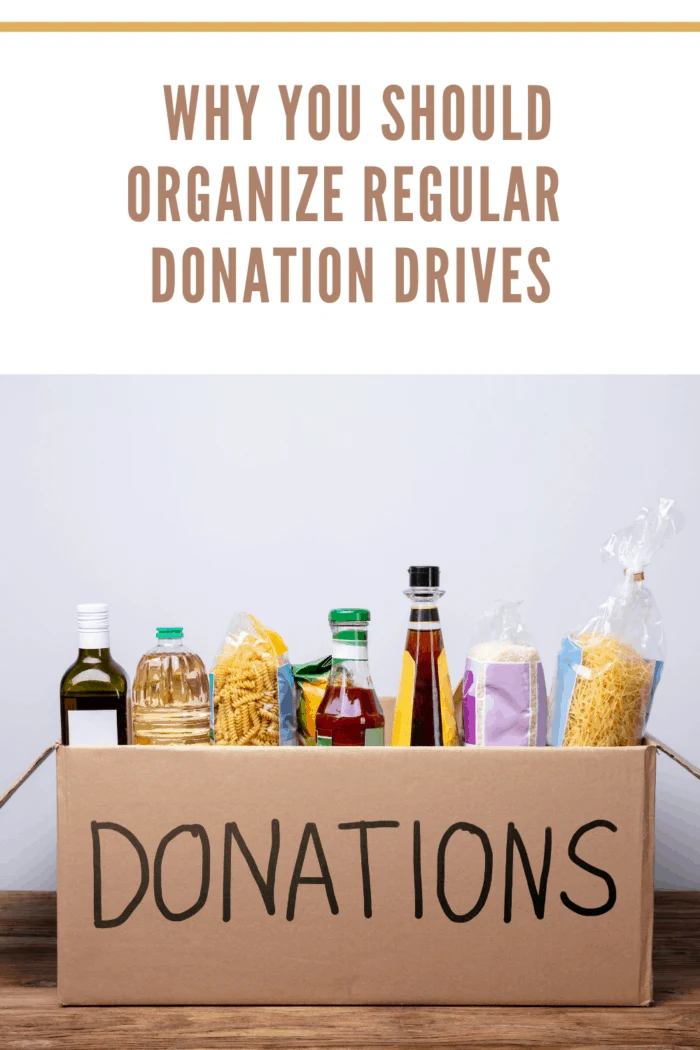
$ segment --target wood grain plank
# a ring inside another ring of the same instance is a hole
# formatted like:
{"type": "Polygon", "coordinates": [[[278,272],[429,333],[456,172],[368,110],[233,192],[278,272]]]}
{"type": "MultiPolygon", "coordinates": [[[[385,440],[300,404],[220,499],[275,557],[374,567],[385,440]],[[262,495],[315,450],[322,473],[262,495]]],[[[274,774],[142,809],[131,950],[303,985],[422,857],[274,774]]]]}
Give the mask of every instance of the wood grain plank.
{"type": "Polygon", "coordinates": [[[58,1008],[49,1001],[50,991],[37,991],[34,998],[44,997],[44,1010],[28,1012],[26,1000],[0,1012],[5,1049],[24,1050],[50,1032],[52,1049],[90,1050],[117,1047],[138,1050],[145,1046],[160,1050],[200,1050],[223,1047],[235,1050],[289,1047],[342,1050],[372,1047],[392,1048],[431,1047],[505,1047],[664,1046],[698,1046],[700,1027],[700,1009],[684,1007],[592,1010],[541,1008],[476,1008],[374,1007],[363,1010],[348,1007],[246,1008],[58,1008]]]}
{"type": "Polygon", "coordinates": [[[509,1050],[516,1047],[555,1047],[566,1050],[589,1046],[610,1048],[657,1047],[700,1047],[700,892],[665,892],[656,895],[654,956],[656,1006],[624,1009],[455,1007],[212,1007],[88,1008],[60,1007],[56,1001],[55,894],[0,893],[0,1047],[4,1050],[141,1050],[277,1050],[294,1047],[300,1050],[410,1050],[487,1047],[509,1050]]]}
{"type": "Polygon", "coordinates": [[[56,893],[48,891],[0,891],[0,938],[15,936],[36,936],[43,937],[56,935],[56,893]]]}

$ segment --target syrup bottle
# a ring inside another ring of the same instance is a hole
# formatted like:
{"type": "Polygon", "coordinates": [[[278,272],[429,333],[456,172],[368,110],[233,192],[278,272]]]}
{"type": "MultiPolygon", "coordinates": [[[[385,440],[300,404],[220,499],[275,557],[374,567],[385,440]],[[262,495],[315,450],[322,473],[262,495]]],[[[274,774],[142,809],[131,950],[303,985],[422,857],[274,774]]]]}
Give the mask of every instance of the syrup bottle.
{"type": "Polygon", "coordinates": [[[448,669],[437,604],[445,592],[439,588],[441,570],[436,566],[412,566],[409,570],[409,587],[404,593],[412,602],[392,735],[392,746],[454,746],[458,744],[458,738],[448,669]]]}
{"type": "Polygon", "coordinates": [[[367,649],[367,631],[370,614],[367,609],[333,609],[328,616],[332,632],[332,664],[327,686],[316,716],[316,741],[318,746],[384,746],[384,717],[380,709],[369,671],[367,649]]]}

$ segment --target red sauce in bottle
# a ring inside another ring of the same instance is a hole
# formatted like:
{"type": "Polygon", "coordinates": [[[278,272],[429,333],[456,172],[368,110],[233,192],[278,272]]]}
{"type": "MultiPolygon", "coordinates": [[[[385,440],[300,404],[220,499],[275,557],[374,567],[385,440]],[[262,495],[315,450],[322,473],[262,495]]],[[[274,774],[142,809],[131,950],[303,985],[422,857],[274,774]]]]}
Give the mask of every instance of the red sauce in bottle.
{"type": "Polygon", "coordinates": [[[367,626],[370,618],[369,611],[364,609],[335,609],[330,612],[329,620],[333,634],[332,666],[325,694],[316,714],[317,746],[382,746],[384,742],[384,717],[380,709],[369,671],[367,655],[367,626]]]}

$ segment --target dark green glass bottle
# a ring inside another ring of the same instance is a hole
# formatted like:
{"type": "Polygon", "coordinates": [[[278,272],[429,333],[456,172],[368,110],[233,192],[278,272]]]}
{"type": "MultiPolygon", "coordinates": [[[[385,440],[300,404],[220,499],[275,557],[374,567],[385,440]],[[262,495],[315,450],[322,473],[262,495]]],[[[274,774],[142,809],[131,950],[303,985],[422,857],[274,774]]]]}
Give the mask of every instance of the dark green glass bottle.
{"type": "Polygon", "coordinates": [[[79,651],[75,663],[64,673],[60,688],[61,710],[61,736],[63,745],[96,746],[127,745],[130,739],[130,724],[128,701],[128,681],[125,671],[112,659],[110,651],[108,613],[107,604],[85,604],[77,606],[78,616],[79,651]]]}

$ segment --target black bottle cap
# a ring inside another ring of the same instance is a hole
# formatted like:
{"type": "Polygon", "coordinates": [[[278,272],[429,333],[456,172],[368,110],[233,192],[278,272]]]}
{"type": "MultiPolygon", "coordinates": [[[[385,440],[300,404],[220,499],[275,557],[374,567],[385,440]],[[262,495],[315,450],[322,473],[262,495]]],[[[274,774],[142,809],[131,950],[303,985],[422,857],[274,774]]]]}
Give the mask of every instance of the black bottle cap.
{"type": "Polygon", "coordinates": [[[422,587],[433,588],[439,587],[440,581],[440,569],[436,566],[411,566],[409,569],[409,586],[412,588],[418,588],[422,587]]]}

